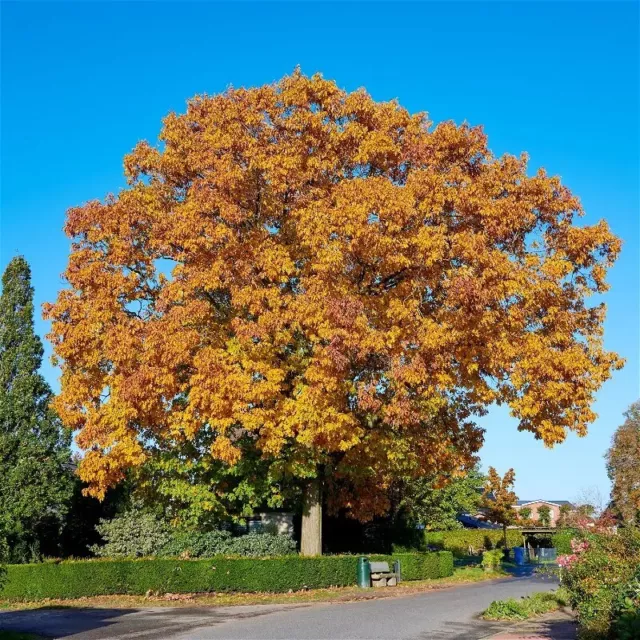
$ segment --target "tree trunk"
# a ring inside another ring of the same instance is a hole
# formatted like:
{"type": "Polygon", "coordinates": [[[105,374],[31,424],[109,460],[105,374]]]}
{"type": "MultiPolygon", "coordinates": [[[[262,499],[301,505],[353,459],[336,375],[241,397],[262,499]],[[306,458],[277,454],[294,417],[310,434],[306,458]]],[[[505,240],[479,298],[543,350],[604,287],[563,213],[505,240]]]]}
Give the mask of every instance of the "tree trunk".
{"type": "Polygon", "coordinates": [[[304,492],[302,520],[301,535],[301,555],[306,556],[316,556],[322,554],[322,486],[319,478],[315,478],[307,483],[304,492]]]}
{"type": "Polygon", "coordinates": [[[507,526],[505,523],[503,526],[504,548],[508,548],[507,539],[507,526]]]}

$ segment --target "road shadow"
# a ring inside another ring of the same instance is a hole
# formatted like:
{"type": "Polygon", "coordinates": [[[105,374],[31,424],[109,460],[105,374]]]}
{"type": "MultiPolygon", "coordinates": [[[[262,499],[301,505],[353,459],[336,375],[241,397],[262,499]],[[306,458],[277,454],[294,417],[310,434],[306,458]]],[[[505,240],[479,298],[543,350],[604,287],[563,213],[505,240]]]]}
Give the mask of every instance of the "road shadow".
{"type": "Polygon", "coordinates": [[[238,620],[261,616],[280,610],[282,606],[258,605],[252,606],[218,607],[214,608],[194,607],[173,607],[134,609],[99,608],[47,607],[18,611],[0,611],[0,630],[32,633],[51,638],[74,640],[99,640],[109,638],[144,640],[167,638],[192,631],[201,627],[211,626],[223,623],[231,619],[238,620]]]}
{"type": "Polygon", "coordinates": [[[502,568],[508,573],[516,577],[529,577],[535,575],[553,580],[557,580],[557,572],[558,566],[550,563],[541,564],[529,563],[524,565],[504,564],[502,568]]]}
{"type": "Polygon", "coordinates": [[[537,566],[528,564],[526,565],[513,565],[503,566],[503,570],[515,577],[528,577],[532,576],[537,573],[537,566]]]}
{"type": "Polygon", "coordinates": [[[492,638],[496,636],[495,640],[499,640],[503,633],[508,634],[517,633],[526,636],[532,635],[541,636],[550,640],[575,640],[577,636],[577,625],[573,620],[563,619],[559,620],[536,620],[523,624],[513,625],[513,623],[476,620],[466,623],[454,622],[446,623],[446,627],[439,631],[430,631],[417,637],[416,640],[479,640],[492,638]]]}
{"type": "Polygon", "coordinates": [[[47,637],[64,638],[71,637],[77,634],[110,627],[121,617],[138,611],[131,609],[86,608],[81,609],[69,607],[52,607],[44,606],[39,608],[17,611],[0,611],[0,630],[27,633],[33,633],[47,637]]]}
{"type": "MultiPolygon", "coordinates": [[[[540,621],[535,624],[535,632],[540,635],[556,640],[574,640],[577,636],[577,623],[573,620],[553,620],[549,621],[540,621]]],[[[524,633],[528,633],[529,629],[526,627],[522,627],[524,633]]]]}

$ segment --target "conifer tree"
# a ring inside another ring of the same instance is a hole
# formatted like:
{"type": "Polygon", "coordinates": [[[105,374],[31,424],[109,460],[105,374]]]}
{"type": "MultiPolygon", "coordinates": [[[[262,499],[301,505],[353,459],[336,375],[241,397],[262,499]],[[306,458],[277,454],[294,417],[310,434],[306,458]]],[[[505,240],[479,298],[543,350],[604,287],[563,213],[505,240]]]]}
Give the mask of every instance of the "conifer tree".
{"type": "Polygon", "coordinates": [[[50,406],[52,391],[39,372],[43,353],[42,340],[34,333],[33,314],[33,295],[30,267],[24,258],[16,257],[8,265],[2,279],[2,293],[0,299],[0,538],[5,540],[11,561],[19,560],[39,549],[44,536],[49,543],[56,540],[51,535],[51,528],[59,530],[72,489],[70,465],[70,433],[63,429],[59,419],[50,406]]]}

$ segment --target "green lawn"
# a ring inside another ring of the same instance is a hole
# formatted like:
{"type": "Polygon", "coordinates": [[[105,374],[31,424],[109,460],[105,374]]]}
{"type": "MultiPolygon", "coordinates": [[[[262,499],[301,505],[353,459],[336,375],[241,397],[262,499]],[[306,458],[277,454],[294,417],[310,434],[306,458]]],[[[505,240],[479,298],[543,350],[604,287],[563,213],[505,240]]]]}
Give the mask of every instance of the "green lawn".
{"type": "Polygon", "coordinates": [[[43,636],[34,635],[34,634],[0,630],[0,640],[44,640],[43,636]]]}

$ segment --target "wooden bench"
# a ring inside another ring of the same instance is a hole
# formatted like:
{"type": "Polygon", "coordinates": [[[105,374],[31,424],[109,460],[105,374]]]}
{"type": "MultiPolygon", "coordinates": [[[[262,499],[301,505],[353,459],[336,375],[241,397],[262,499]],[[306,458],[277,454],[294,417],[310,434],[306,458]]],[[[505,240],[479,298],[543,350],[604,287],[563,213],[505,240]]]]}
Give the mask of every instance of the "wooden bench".
{"type": "Polygon", "coordinates": [[[378,587],[395,586],[401,581],[400,568],[400,563],[397,559],[393,565],[393,570],[390,570],[389,563],[387,562],[380,562],[374,561],[370,562],[371,581],[373,587],[378,587]]]}

